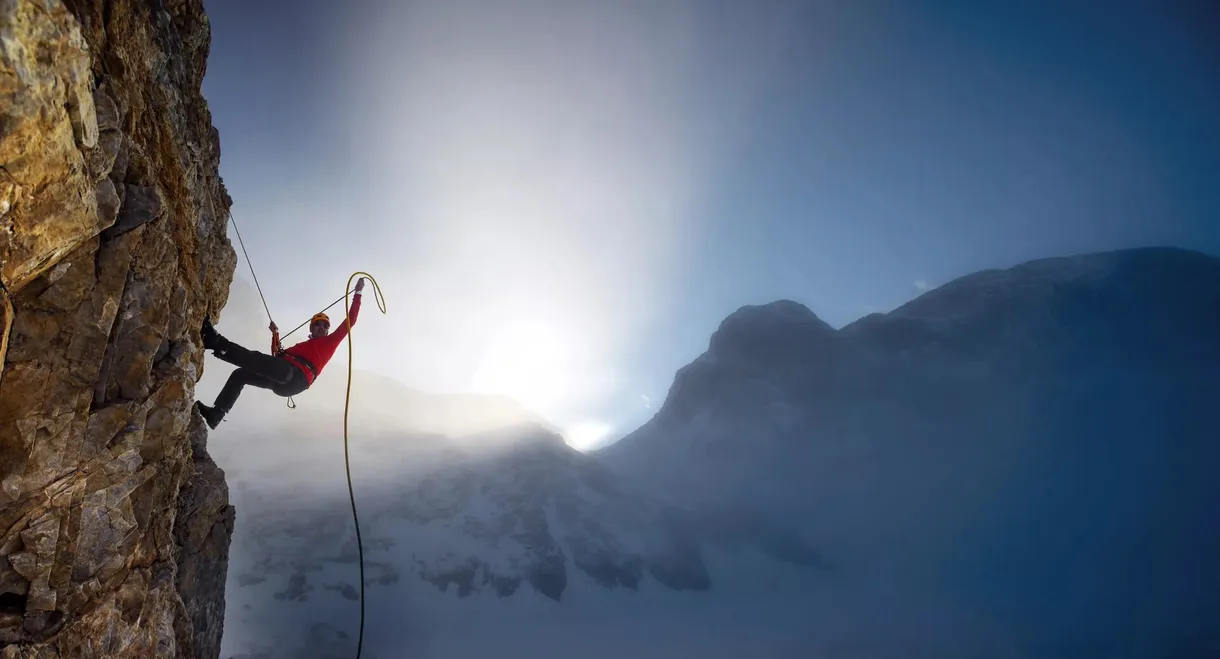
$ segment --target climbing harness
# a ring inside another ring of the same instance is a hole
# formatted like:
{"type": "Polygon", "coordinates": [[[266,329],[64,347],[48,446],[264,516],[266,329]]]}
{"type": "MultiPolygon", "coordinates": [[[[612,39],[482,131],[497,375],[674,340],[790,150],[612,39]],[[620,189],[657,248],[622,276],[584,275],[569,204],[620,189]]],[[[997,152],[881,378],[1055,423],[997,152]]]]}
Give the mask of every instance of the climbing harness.
{"type": "MultiPolygon", "coordinates": [[[[312,323],[313,317],[312,318],[302,323],[292,330],[280,337],[281,341],[307,325],[312,323]]],[[[339,302],[345,300],[347,296],[346,292],[345,295],[338,298],[322,310],[319,314],[324,313],[339,302]]],[[[296,409],[297,407],[292,396],[288,396],[286,405],[290,409],[296,409]]],[[[315,318],[318,314],[315,314],[315,318]]]]}
{"type": "MultiPolygon", "coordinates": [[[[347,329],[346,341],[348,346],[348,358],[343,427],[343,439],[345,472],[357,542],[360,586],[360,610],[358,643],[356,659],[361,659],[365,621],[365,577],[363,543],[359,523],[350,465],[349,444],[349,416],[354,353],[350,320],[350,298],[352,291],[352,280],[364,275],[372,285],[375,301],[380,311],[385,314],[387,310],[383,294],[375,278],[367,272],[359,271],[350,275],[345,288],[345,294],[326,307],[324,312],[343,300],[345,307],[345,315],[344,322],[347,329]]],[[[234,228],[270,322],[274,322],[260,285],[236,224],[230,213],[229,218],[234,228]]],[[[11,325],[11,305],[8,301],[7,292],[0,285],[0,294],[4,294],[6,307],[4,343],[0,344],[0,375],[2,375],[4,351],[7,345],[8,325],[11,325]]],[[[311,321],[306,321],[281,337],[285,338],[303,327],[311,321]]],[[[295,403],[290,396],[287,403],[290,409],[296,409],[295,403]]]]}

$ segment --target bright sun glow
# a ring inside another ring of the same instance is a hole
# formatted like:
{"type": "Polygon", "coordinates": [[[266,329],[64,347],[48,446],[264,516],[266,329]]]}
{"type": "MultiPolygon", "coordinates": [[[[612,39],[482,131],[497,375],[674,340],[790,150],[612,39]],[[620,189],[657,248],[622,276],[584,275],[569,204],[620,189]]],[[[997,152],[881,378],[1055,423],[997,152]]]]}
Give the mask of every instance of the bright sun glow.
{"type": "Polygon", "coordinates": [[[610,434],[613,429],[609,424],[593,421],[586,421],[565,430],[564,435],[568,444],[579,451],[587,450],[601,445],[610,434]]]}
{"type": "MultiPolygon", "coordinates": [[[[570,406],[573,390],[582,387],[581,378],[594,378],[593,374],[582,374],[580,368],[573,368],[582,344],[572,338],[580,335],[580,329],[555,317],[552,322],[537,320],[517,320],[508,322],[489,332],[490,339],[486,342],[472,380],[472,388],[480,393],[508,396],[529,409],[564,425],[561,418],[570,406]]],[[[611,425],[595,420],[585,420],[564,428],[563,435],[568,444],[579,451],[601,446],[613,430],[611,425]]]]}
{"type": "Polygon", "coordinates": [[[570,377],[567,366],[572,350],[572,343],[564,332],[552,324],[532,321],[511,322],[492,332],[472,378],[472,387],[479,393],[504,395],[512,398],[526,407],[545,415],[563,400],[570,377]]]}
{"type": "Polygon", "coordinates": [[[576,429],[573,446],[598,441],[597,419],[622,428],[636,409],[609,410],[607,402],[622,397],[630,361],[681,293],[683,278],[702,240],[702,195],[713,186],[756,95],[770,39],[760,34],[730,42],[700,38],[694,12],[698,0],[661,3],[488,2],[445,0],[434,2],[378,2],[341,35],[340,69],[352,73],[327,95],[337,106],[330,111],[348,122],[336,132],[360,147],[353,189],[360,215],[361,263],[374,261],[383,284],[393,283],[392,326],[364,332],[384,332],[376,369],[429,390],[505,395],[557,427],[576,429]],[[715,78],[714,90],[698,90],[691,84],[706,74],[715,78]]]}

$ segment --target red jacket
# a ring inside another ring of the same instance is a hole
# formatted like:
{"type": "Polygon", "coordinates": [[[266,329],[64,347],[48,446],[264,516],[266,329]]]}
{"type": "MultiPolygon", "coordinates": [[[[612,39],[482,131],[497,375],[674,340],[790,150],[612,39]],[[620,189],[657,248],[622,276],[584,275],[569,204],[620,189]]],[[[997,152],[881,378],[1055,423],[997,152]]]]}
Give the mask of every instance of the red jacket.
{"type": "Polygon", "coordinates": [[[311,338],[281,351],[279,343],[278,334],[273,334],[272,353],[285,357],[303,371],[308,383],[312,384],[316,375],[320,375],[322,371],[343,339],[347,336],[349,326],[355,326],[361,304],[361,294],[356,292],[349,313],[348,322],[340,324],[332,333],[320,338],[311,338]],[[307,360],[316,370],[316,374],[312,372],[308,368],[291,357],[297,357],[307,360]]]}

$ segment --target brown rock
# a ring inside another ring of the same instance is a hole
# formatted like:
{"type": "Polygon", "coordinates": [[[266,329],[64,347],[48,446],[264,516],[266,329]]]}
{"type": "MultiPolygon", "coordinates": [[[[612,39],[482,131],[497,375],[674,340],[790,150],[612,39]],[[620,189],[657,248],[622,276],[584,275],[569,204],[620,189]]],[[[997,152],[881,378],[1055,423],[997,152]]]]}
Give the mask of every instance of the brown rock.
{"type": "Polygon", "coordinates": [[[123,133],[119,133],[120,137],[118,150],[116,151],[115,158],[109,171],[108,177],[118,185],[123,183],[126,179],[130,161],[130,156],[132,145],[129,137],[123,133]]]}
{"type": "Polygon", "coordinates": [[[78,24],[61,2],[18,1],[0,3],[0,42],[22,44],[18,47],[0,47],[0,163],[4,168],[7,191],[0,189],[7,211],[3,214],[4,230],[0,232],[0,278],[11,290],[20,288],[96,232],[96,211],[80,145],[92,146],[98,139],[90,85],[90,58],[78,24]]]}
{"type": "MultiPolygon", "coordinates": [[[[175,526],[175,540],[179,552],[178,571],[178,587],[181,592],[223,592],[227,572],[229,543],[235,521],[235,510],[228,502],[228,491],[223,472],[206,453],[207,428],[199,418],[195,416],[191,430],[191,439],[196,447],[193,474],[179,495],[179,517],[187,521],[175,526]]],[[[189,656],[214,657],[220,652],[221,628],[213,622],[224,619],[224,598],[194,598],[184,600],[187,613],[193,624],[179,628],[184,632],[177,640],[189,656]]]]}
{"type": "Polygon", "coordinates": [[[206,455],[206,428],[191,412],[194,384],[203,363],[196,332],[203,316],[224,306],[237,259],[224,231],[230,201],[219,176],[219,144],[200,90],[210,31],[199,0],[175,0],[170,21],[159,4],[123,0],[11,0],[0,5],[0,184],[0,281],[11,294],[15,312],[7,353],[0,367],[0,598],[0,657],[218,657],[228,548],[234,518],[222,472],[206,455]]]}
{"type": "Polygon", "coordinates": [[[127,185],[124,190],[122,205],[116,222],[109,228],[102,232],[102,239],[108,240],[156,219],[162,214],[163,206],[160,194],[155,187],[147,186],[127,185]]]}
{"type": "Polygon", "coordinates": [[[121,201],[114,182],[108,178],[103,178],[97,185],[95,193],[98,207],[98,220],[99,228],[104,229],[111,227],[117,219],[121,201]]]}
{"type": "Polygon", "coordinates": [[[104,131],[113,131],[117,132],[120,128],[120,115],[118,107],[113,98],[103,90],[99,89],[94,91],[94,105],[96,109],[96,120],[99,130],[104,131]]]}
{"type": "Polygon", "coordinates": [[[109,175],[114,166],[117,157],[123,145],[123,134],[116,130],[107,130],[101,133],[97,146],[87,152],[86,159],[90,178],[94,180],[104,179],[109,175]]]}

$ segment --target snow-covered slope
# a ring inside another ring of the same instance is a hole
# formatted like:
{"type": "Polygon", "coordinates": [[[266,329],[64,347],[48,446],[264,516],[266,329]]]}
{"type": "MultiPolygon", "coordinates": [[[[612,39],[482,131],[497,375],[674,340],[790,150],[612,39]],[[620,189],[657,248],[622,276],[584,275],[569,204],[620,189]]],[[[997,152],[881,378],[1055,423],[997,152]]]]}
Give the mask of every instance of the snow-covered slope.
{"type": "MultiPolygon", "coordinates": [[[[704,594],[733,585],[761,590],[779,574],[815,575],[824,568],[816,551],[782,528],[743,517],[733,527],[750,531],[733,537],[707,521],[627,488],[596,459],[570,448],[561,437],[528,420],[481,432],[444,434],[419,430],[402,410],[420,409],[436,398],[362,375],[362,391],[376,380],[380,398],[398,401],[390,408],[354,416],[352,460],[364,542],[369,596],[403,615],[381,611],[382,624],[370,638],[413,656],[471,656],[423,653],[421,630],[402,631],[404,624],[430,619],[439,626],[486,616],[494,621],[509,615],[554,615],[560,605],[579,619],[618,601],[629,608],[657,597],[704,594]]],[[[343,474],[340,414],[302,405],[276,428],[241,428],[241,438],[217,449],[232,485],[238,516],[231,554],[225,650],[228,656],[300,656],[302,638],[312,651],[333,646],[335,655],[350,653],[358,588],[357,551],[343,474]]],[[[491,418],[481,397],[449,397],[446,402],[460,417],[491,418]]],[[[434,426],[435,415],[424,414],[421,423],[434,426]]]]}
{"type": "Polygon", "coordinates": [[[596,455],[643,492],[714,515],[729,508],[793,521],[840,569],[882,576],[899,588],[954,594],[995,620],[1025,628],[1024,642],[1096,643],[1112,656],[1183,656],[1220,645],[1220,523],[1220,441],[1220,259],[1176,249],[1142,249],[1044,260],[963,277],[886,314],[873,314],[836,332],[799,304],[786,301],[742,308],[721,323],[705,353],[678,373],[664,405],[649,423],[596,455]]]}

